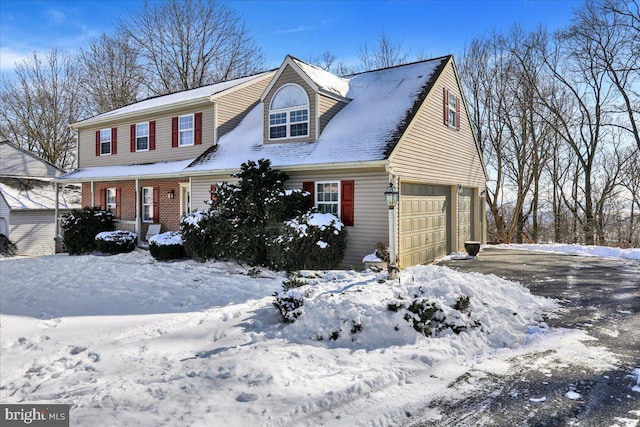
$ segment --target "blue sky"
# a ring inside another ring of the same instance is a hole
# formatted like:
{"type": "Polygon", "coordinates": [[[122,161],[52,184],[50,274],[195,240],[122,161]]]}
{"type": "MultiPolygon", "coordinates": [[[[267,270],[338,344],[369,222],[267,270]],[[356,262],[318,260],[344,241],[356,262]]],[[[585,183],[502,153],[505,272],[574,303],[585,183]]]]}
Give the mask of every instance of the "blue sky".
{"type": "MultiPolygon", "coordinates": [[[[459,0],[425,1],[398,0],[390,1],[261,1],[237,0],[226,2],[244,17],[256,41],[264,49],[268,67],[277,67],[288,53],[305,60],[328,50],[345,63],[355,63],[360,46],[366,43],[374,43],[381,31],[385,31],[393,40],[401,42],[403,49],[410,50],[410,56],[421,54],[434,57],[452,53],[458,56],[472,38],[498,30],[504,30],[517,23],[529,29],[542,24],[552,31],[569,24],[573,9],[582,3],[577,0],[552,1],[548,0],[488,1],[459,0]]],[[[112,32],[120,19],[127,19],[128,11],[137,9],[143,2],[138,0],[93,0],[67,1],[45,0],[0,0],[0,70],[11,70],[15,60],[20,60],[33,52],[57,48],[63,51],[73,52],[104,32],[112,32]]]]}

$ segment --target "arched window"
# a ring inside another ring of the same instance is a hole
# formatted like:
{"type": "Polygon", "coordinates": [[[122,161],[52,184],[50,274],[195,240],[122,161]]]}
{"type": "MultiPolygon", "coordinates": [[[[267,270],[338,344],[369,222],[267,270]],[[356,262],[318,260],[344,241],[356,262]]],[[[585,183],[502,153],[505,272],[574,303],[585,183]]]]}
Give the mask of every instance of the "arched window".
{"type": "Polygon", "coordinates": [[[287,84],[280,88],[273,97],[271,101],[269,113],[269,140],[297,137],[304,137],[309,135],[309,101],[306,92],[299,86],[295,84],[287,84]]]}

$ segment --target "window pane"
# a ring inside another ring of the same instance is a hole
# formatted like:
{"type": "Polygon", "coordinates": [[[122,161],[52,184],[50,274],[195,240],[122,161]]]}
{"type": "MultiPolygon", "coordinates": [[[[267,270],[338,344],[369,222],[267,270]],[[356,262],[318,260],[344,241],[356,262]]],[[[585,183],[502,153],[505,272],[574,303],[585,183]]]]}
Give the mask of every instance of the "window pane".
{"type": "Polygon", "coordinates": [[[293,123],[297,122],[308,121],[308,111],[309,110],[306,109],[302,110],[298,110],[290,112],[290,121],[293,123]]]}
{"type": "Polygon", "coordinates": [[[189,130],[187,131],[181,131],[180,134],[179,144],[182,145],[192,145],[193,143],[193,131],[189,130]]]}
{"type": "Polygon", "coordinates": [[[148,150],[148,139],[145,135],[145,137],[137,137],[136,140],[136,149],[137,151],[141,151],[148,150]]]}
{"type": "Polygon", "coordinates": [[[270,139],[285,138],[286,136],[286,125],[284,126],[275,126],[270,128],[270,139]]]}
{"type": "Polygon", "coordinates": [[[144,137],[148,136],[148,123],[141,123],[136,125],[136,137],[144,137]]]}
{"type": "Polygon", "coordinates": [[[179,129],[182,130],[189,130],[193,128],[193,116],[181,116],[183,117],[179,117],[179,129]]]}
{"type": "Polygon", "coordinates": [[[286,124],[286,113],[272,113],[274,114],[270,114],[270,125],[286,124]]]}
{"type": "Polygon", "coordinates": [[[297,124],[292,124],[290,128],[290,135],[291,137],[298,136],[304,136],[308,135],[308,123],[299,123],[297,124]]]}
{"type": "Polygon", "coordinates": [[[110,142],[111,140],[111,129],[105,129],[100,131],[100,142],[110,142]]]}

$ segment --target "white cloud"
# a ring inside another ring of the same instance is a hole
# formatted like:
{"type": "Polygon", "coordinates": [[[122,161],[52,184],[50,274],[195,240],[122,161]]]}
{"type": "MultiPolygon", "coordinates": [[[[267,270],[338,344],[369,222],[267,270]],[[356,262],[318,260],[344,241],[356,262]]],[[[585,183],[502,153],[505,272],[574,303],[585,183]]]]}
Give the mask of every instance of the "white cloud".
{"type": "Polygon", "coordinates": [[[30,57],[31,52],[24,52],[16,51],[9,47],[4,46],[0,48],[0,71],[10,71],[14,69],[18,63],[30,57]]]}

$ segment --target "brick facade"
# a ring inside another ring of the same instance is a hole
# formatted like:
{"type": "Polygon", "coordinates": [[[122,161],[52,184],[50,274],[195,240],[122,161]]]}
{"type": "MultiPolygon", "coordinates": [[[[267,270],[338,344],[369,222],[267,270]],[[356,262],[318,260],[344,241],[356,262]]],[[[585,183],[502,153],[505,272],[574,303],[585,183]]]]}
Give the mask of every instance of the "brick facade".
{"type": "MultiPolygon", "coordinates": [[[[188,183],[188,181],[180,180],[139,180],[139,188],[148,187],[158,188],[158,218],[154,218],[154,222],[159,222],[162,226],[162,232],[167,231],[176,231],[180,229],[180,183],[188,183]],[[168,195],[172,190],[174,196],[171,200],[168,195]]],[[[113,188],[120,191],[120,206],[119,204],[120,216],[118,219],[125,221],[135,221],[136,217],[136,194],[135,181],[116,181],[110,182],[94,182],[94,200],[92,200],[91,183],[82,183],[82,206],[101,206],[100,194],[102,189],[113,188]]],[[[145,235],[149,224],[147,223],[142,223],[141,236],[145,235]]]]}

